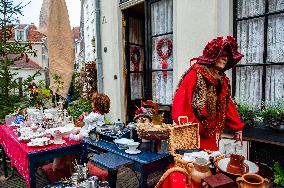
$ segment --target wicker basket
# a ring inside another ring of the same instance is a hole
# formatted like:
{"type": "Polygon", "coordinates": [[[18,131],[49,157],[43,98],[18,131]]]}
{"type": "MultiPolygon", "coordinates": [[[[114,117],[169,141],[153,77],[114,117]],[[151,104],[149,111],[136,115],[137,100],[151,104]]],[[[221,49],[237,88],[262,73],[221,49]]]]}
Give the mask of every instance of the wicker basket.
{"type": "Polygon", "coordinates": [[[200,143],[199,128],[197,123],[187,123],[183,125],[177,125],[170,128],[169,145],[169,150],[170,154],[174,156],[175,164],[177,166],[181,167],[185,169],[190,173],[191,173],[191,169],[193,168],[193,164],[190,162],[186,161],[182,159],[182,155],[176,153],[176,149],[187,149],[198,148],[200,147],[200,143]]]}
{"type": "MultiPolygon", "coordinates": [[[[200,144],[199,125],[196,123],[188,123],[188,122],[182,125],[178,125],[170,127],[169,146],[169,150],[170,154],[174,156],[175,166],[177,166],[186,169],[190,174],[193,167],[193,163],[182,159],[183,156],[177,153],[176,152],[177,149],[189,149],[200,148],[200,144]]],[[[223,156],[225,155],[220,155],[214,159],[215,162],[225,157],[223,156]]],[[[212,151],[206,150],[207,153],[212,153],[212,151]]],[[[179,119],[180,119],[185,117],[179,117],[179,119]]]]}
{"type": "Polygon", "coordinates": [[[169,128],[171,125],[168,124],[156,125],[144,123],[140,123],[139,125],[138,123],[137,130],[138,136],[143,139],[150,140],[165,140],[169,138],[169,133],[170,129],[169,128]]]}

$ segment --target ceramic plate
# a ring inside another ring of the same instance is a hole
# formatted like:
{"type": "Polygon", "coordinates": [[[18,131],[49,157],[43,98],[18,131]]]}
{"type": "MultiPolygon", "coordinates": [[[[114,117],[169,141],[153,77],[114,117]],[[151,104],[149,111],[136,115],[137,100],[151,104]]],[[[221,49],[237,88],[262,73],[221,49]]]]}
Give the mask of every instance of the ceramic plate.
{"type": "Polygon", "coordinates": [[[124,151],[129,154],[137,154],[141,152],[141,151],[137,149],[135,150],[130,150],[128,149],[124,151]]]}
{"type": "MultiPolygon", "coordinates": [[[[237,176],[242,176],[242,174],[235,174],[227,171],[227,166],[230,160],[230,158],[226,158],[219,160],[217,163],[217,167],[222,171],[229,174],[237,176]]],[[[259,169],[259,167],[254,163],[250,161],[246,160],[243,162],[249,166],[249,172],[247,173],[258,173],[259,169]]]]}

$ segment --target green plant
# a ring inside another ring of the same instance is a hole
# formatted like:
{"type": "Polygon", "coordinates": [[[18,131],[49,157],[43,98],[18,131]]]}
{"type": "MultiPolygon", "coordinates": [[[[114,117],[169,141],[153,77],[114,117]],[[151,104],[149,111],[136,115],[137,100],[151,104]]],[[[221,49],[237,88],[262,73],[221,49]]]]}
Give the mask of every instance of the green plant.
{"type": "Polygon", "coordinates": [[[44,104],[47,104],[50,99],[52,95],[52,93],[50,89],[46,87],[45,81],[44,80],[40,80],[38,86],[37,90],[37,94],[36,95],[31,97],[29,100],[29,106],[34,106],[40,108],[38,107],[43,107],[44,104]]]}
{"type": "Polygon", "coordinates": [[[73,85],[73,100],[77,100],[81,97],[82,89],[83,89],[80,84],[80,73],[76,72],[74,72],[72,77],[73,85]]]}
{"type": "Polygon", "coordinates": [[[92,110],[92,105],[91,101],[83,99],[78,99],[80,100],[72,101],[74,102],[70,104],[67,109],[68,112],[75,120],[79,118],[80,115],[84,112],[91,112],[92,110]]]}
{"type": "Polygon", "coordinates": [[[274,165],[274,183],[275,183],[277,187],[284,187],[284,172],[279,162],[276,162],[274,165]]]}
{"type": "Polygon", "coordinates": [[[244,103],[236,103],[236,107],[239,114],[243,122],[247,125],[253,127],[255,126],[256,114],[256,113],[253,108],[253,107],[248,104],[244,103]]]}
{"type": "Polygon", "coordinates": [[[59,76],[57,73],[53,73],[55,74],[52,74],[52,79],[53,79],[56,86],[56,93],[60,91],[60,89],[64,88],[63,87],[64,82],[60,74],[59,76]]]}
{"type": "Polygon", "coordinates": [[[266,119],[269,118],[277,119],[281,118],[284,114],[284,103],[282,102],[278,102],[277,104],[271,105],[265,105],[264,109],[261,111],[262,117],[266,119]]]}
{"type": "Polygon", "coordinates": [[[274,128],[277,128],[284,125],[284,103],[282,102],[278,102],[277,104],[271,105],[265,105],[263,109],[260,114],[261,114],[262,117],[264,122],[266,125],[267,126],[274,128]]]}

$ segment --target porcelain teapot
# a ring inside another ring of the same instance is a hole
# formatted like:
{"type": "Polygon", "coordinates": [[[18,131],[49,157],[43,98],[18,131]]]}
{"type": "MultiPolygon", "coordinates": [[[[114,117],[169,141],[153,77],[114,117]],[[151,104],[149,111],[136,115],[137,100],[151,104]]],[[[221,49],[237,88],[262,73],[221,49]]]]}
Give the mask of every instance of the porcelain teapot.
{"type": "Polygon", "coordinates": [[[191,172],[192,180],[193,187],[196,188],[201,186],[201,179],[203,179],[208,176],[211,176],[211,172],[209,168],[209,164],[207,160],[204,158],[200,157],[196,157],[194,162],[193,163],[194,167],[191,172]]]}

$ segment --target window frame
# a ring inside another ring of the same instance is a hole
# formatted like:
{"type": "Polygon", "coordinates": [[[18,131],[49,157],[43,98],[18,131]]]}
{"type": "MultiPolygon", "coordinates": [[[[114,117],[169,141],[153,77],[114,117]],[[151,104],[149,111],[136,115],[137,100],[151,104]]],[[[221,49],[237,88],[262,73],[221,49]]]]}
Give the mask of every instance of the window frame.
{"type": "MultiPolygon", "coordinates": [[[[149,0],[144,2],[146,3],[145,20],[145,62],[147,62],[145,66],[145,75],[147,75],[145,81],[145,98],[148,99],[153,100],[153,92],[152,87],[153,82],[152,78],[153,72],[163,72],[161,71],[173,72],[173,68],[164,70],[162,69],[152,69],[152,53],[153,51],[152,46],[153,38],[160,37],[160,36],[173,35],[173,31],[169,32],[161,33],[153,35],[152,33],[151,12],[152,14],[151,9],[152,4],[156,3],[163,0],[149,0]]],[[[167,106],[171,107],[171,105],[167,104],[160,104],[159,102],[159,106],[167,106]]]]}
{"type": "Polygon", "coordinates": [[[25,33],[24,29],[17,29],[16,32],[16,40],[19,41],[25,41],[25,37],[26,39],[25,34],[25,33]],[[22,36],[21,34],[22,32],[22,36]]]}
{"type": "Polygon", "coordinates": [[[263,32],[264,38],[264,42],[263,59],[263,63],[245,64],[238,64],[232,68],[232,97],[235,98],[236,90],[236,68],[239,67],[246,67],[255,66],[262,67],[263,72],[262,76],[261,101],[265,102],[266,94],[266,80],[267,66],[271,66],[271,67],[279,65],[282,65],[284,68],[284,61],[282,62],[268,62],[267,59],[267,53],[268,39],[267,41],[268,33],[268,24],[269,16],[276,15],[280,15],[284,13],[284,10],[270,11],[269,10],[269,0],[265,0],[265,10],[263,14],[256,15],[254,16],[250,16],[239,18],[238,17],[238,1],[241,1],[239,0],[233,0],[233,34],[236,39],[237,37],[237,23],[246,20],[252,20],[258,18],[264,18],[264,26],[263,24],[264,30],[264,34],[263,32]]]}
{"type": "MultiPolygon", "coordinates": [[[[151,5],[154,3],[161,1],[162,0],[144,0],[144,14],[139,16],[130,12],[126,10],[123,13],[124,18],[123,20],[124,26],[123,24],[124,30],[124,37],[125,45],[124,49],[125,57],[124,61],[126,70],[126,87],[127,85],[126,91],[127,95],[126,99],[127,103],[126,111],[128,115],[128,120],[133,119],[133,115],[134,111],[133,107],[140,106],[141,101],[148,100],[153,100],[152,81],[152,73],[156,71],[163,71],[165,70],[152,70],[152,38],[158,36],[156,35],[152,35],[151,14],[151,5]],[[143,74],[143,82],[142,95],[142,99],[137,99],[131,100],[131,92],[130,75],[136,72],[130,70],[130,54],[129,52],[131,44],[132,45],[140,46],[139,45],[129,42],[129,17],[136,17],[140,18],[143,22],[143,37],[144,57],[144,61],[143,70],[140,70],[136,73],[143,74]]],[[[159,104],[162,110],[170,112],[171,110],[171,105],[165,104],[159,104]]],[[[163,35],[173,34],[173,32],[169,33],[163,33],[158,35],[163,35]]],[[[173,69],[167,69],[166,71],[173,71],[173,69]]]]}

